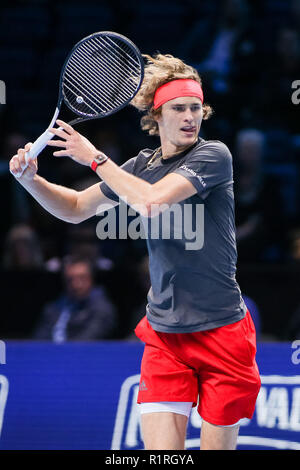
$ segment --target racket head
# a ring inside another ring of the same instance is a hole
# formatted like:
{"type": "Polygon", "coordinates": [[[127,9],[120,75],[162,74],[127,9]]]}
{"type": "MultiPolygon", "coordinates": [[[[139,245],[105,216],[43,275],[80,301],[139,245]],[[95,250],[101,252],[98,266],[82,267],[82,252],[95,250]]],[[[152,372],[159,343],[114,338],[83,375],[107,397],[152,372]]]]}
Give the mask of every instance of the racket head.
{"type": "Polygon", "coordinates": [[[60,103],[63,99],[65,104],[80,117],[71,122],[74,123],[84,120],[99,118],[108,116],[122,109],[134,98],[140,87],[144,77],[144,63],[142,55],[136,45],[126,37],[118,33],[107,31],[94,33],[84,38],[74,46],[65,60],[60,77],[60,103]]]}

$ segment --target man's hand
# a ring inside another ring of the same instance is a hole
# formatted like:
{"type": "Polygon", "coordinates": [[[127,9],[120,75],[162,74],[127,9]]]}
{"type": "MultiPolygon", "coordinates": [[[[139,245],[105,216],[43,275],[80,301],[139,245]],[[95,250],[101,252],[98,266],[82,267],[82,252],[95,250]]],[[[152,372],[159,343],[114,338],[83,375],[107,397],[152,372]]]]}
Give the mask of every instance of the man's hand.
{"type": "Polygon", "coordinates": [[[24,148],[18,149],[17,154],[12,157],[9,163],[9,168],[12,175],[16,178],[23,181],[28,180],[26,181],[32,180],[37,172],[38,167],[37,164],[37,158],[33,159],[29,159],[28,166],[24,172],[23,171],[27,164],[25,157],[25,153],[29,152],[29,151],[33,143],[27,143],[24,148]]]}
{"type": "Polygon", "coordinates": [[[52,154],[56,157],[69,157],[78,163],[86,166],[90,166],[92,162],[96,155],[100,153],[89,140],[76,131],[68,124],[60,120],[56,121],[60,128],[50,128],[49,131],[54,134],[62,140],[49,140],[47,144],[50,146],[54,146],[63,148],[63,150],[56,151],[52,154]]]}

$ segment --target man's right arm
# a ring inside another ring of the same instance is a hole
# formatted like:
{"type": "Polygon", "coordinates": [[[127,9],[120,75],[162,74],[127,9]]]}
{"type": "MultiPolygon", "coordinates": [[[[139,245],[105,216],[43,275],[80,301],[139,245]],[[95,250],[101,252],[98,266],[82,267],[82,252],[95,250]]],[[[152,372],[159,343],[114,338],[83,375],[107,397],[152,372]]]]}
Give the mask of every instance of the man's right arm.
{"type": "Polygon", "coordinates": [[[82,191],[78,191],[51,183],[36,174],[30,185],[20,182],[23,186],[43,208],[56,217],[64,221],[71,223],[79,223],[104,211],[107,207],[119,204],[107,198],[102,192],[98,183],[82,191]]]}
{"type": "MultiPolygon", "coordinates": [[[[37,160],[30,161],[29,165],[21,177],[18,177],[24,163],[24,150],[20,149],[17,154],[10,160],[10,170],[17,180],[32,196],[43,208],[56,217],[64,221],[72,223],[79,223],[106,210],[110,207],[117,205],[118,203],[106,197],[100,189],[100,184],[98,183],[82,191],[78,191],[58,185],[49,182],[37,174],[37,160]]],[[[28,151],[30,147],[25,146],[25,151],[28,151]]]]}

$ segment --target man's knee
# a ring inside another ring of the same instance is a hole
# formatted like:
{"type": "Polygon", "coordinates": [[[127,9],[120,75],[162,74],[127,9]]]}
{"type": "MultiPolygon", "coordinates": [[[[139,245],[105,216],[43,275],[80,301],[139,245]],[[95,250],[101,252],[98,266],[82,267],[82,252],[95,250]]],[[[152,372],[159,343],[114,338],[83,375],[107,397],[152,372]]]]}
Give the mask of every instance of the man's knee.
{"type": "Polygon", "coordinates": [[[202,424],[201,431],[200,450],[235,450],[236,448],[238,435],[240,426],[239,423],[227,426],[223,426],[217,425],[203,421],[202,424]]]}

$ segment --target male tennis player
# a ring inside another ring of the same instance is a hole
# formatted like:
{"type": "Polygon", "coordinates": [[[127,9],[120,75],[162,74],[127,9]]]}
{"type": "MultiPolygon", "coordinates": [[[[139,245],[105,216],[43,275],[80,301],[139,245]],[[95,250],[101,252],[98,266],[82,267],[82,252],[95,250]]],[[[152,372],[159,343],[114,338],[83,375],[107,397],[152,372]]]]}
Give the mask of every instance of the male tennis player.
{"type": "MultiPolygon", "coordinates": [[[[194,69],[173,56],[159,54],[148,58],[143,84],[132,104],[140,110],[147,110],[142,120],[142,128],[160,136],[161,147],[154,151],[146,149],[119,167],[84,137],[63,121],[56,121],[62,129],[51,129],[59,140],[49,141],[49,145],[61,147],[54,156],[68,156],[80,164],[90,166],[103,181],[79,192],[50,183],[37,174],[37,161],[31,162],[19,181],[40,204],[53,215],[65,221],[77,223],[95,215],[100,205],[107,203],[118,204],[123,197],[130,206],[139,207],[140,212],[148,221],[163,216],[162,208],[187,204],[191,207],[190,222],[194,223],[195,208],[200,204],[204,205],[204,245],[198,250],[186,250],[186,237],[169,239],[148,237],[151,285],[146,314],[135,330],[138,337],[145,343],[138,399],[141,412],[142,433],[146,449],[184,450],[187,422],[192,407],[197,405],[202,421],[200,448],[226,450],[236,448],[240,419],[252,417],[260,384],[259,372],[255,361],[256,345],[254,325],[242,299],[235,277],[236,267],[236,253],[232,167],[232,157],[226,145],[219,141],[207,141],[198,137],[202,121],[210,116],[212,110],[204,102],[200,76],[194,69]]],[[[10,160],[10,170],[16,176],[25,166],[25,152],[30,148],[29,143],[10,160]]]]}

